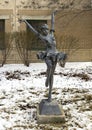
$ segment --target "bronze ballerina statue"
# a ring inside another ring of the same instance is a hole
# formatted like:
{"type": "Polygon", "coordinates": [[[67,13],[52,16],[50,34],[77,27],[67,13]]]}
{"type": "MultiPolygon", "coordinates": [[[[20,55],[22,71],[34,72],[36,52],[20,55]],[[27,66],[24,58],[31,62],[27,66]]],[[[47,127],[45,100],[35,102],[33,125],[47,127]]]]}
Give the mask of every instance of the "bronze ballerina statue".
{"type": "Polygon", "coordinates": [[[68,55],[62,52],[58,52],[56,48],[56,41],[54,35],[55,30],[54,29],[54,18],[56,11],[54,11],[51,16],[51,27],[50,31],[47,24],[43,24],[45,25],[41,26],[42,34],[40,33],[31,26],[33,25],[31,25],[26,21],[28,20],[22,19],[18,21],[23,22],[25,22],[32,32],[43,41],[44,44],[45,42],[46,46],[46,51],[39,52],[37,55],[37,58],[45,61],[45,62],[47,66],[46,76],[47,76],[45,84],[46,87],[50,86],[49,87],[48,102],[51,102],[52,99],[51,98],[52,93],[53,81],[53,77],[57,62],[60,62],[60,64],[63,68],[64,67],[66,60],[67,56],[68,55]]]}

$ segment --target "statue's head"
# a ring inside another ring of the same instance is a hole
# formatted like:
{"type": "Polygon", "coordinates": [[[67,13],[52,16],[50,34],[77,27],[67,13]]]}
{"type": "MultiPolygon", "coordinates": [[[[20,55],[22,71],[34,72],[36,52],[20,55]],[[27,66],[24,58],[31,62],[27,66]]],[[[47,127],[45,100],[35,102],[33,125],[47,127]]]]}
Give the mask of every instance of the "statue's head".
{"type": "Polygon", "coordinates": [[[47,35],[49,32],[49,28],[47,24],[44,24],[41,26],[41,30],[44,35],[47,35]]]}
{"type": "Polygon", "coordinates": [[[46,24],[44,24],[40,27],[43,29],[49,29],[48,25],[46,24]]]}

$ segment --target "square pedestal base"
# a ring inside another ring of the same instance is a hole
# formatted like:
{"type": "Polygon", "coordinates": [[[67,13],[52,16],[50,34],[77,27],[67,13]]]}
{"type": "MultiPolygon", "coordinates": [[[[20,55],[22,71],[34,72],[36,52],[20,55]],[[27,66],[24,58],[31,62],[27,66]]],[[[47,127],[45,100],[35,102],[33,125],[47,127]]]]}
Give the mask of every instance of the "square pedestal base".
{"type": "Polygon", "coordinates": [[[64,123],[65,121],[65,115],[61,105],[60,105],[55,101],[48,102],[48,100],[47,99],[43,99],[38,106],[37,111],[37,122],[41,124],[54,123],[64,123]]]}

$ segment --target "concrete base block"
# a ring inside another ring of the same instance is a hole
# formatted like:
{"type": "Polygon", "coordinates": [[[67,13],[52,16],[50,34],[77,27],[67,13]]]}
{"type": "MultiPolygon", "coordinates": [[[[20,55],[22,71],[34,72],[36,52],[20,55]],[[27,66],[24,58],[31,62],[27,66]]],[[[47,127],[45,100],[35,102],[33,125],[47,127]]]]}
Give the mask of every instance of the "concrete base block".
{"type": "Polygon", "coordinates": [[[40,103],[37,108],[37,122],[41,124],[54,123],[64,123],[65,121],[65,115],[61,105],[59,105],[56,101],[48,102],[48,100],[47,99],[43,99],[40,103]]]}

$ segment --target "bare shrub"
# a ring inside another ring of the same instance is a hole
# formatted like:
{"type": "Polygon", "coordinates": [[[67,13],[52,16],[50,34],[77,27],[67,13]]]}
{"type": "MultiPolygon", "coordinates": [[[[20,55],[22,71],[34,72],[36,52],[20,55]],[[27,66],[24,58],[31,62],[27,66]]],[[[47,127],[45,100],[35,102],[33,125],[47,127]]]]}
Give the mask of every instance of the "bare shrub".
{"type": "Polygon", "coordinates": [[[1,65],[2,66],[5,64],[8,57],[11,49],[11,45],[13,38],[12,37],[12,33],[2,33],[0,36],[0,42],[1,40],[0,45],[0,52],[2,53],[1,58],[2,56],[1,60],[2,59],[1,61],[0,59],[1,65]]]}
{"type": "Polygon", "coordinates": [[[66,36],[68,35],[62,35],[64,36],[59,36],[57,37],[56,35],[57,44],[57,48],[61,51],[65,53],[69,56],[75,53],[80,47],[79,40],[75,37],[70,35],[66,36]]]}
{"type": "Polygon", "coordinates": [[[19,32],[15,32],[14,35],[16,47],[19,55],[21,59],[26,66],[29,66],[29,62],[28,55],[29,46],[27,40],[28,42],[28,37],[27,32],[23,31],[19,32]]]}

